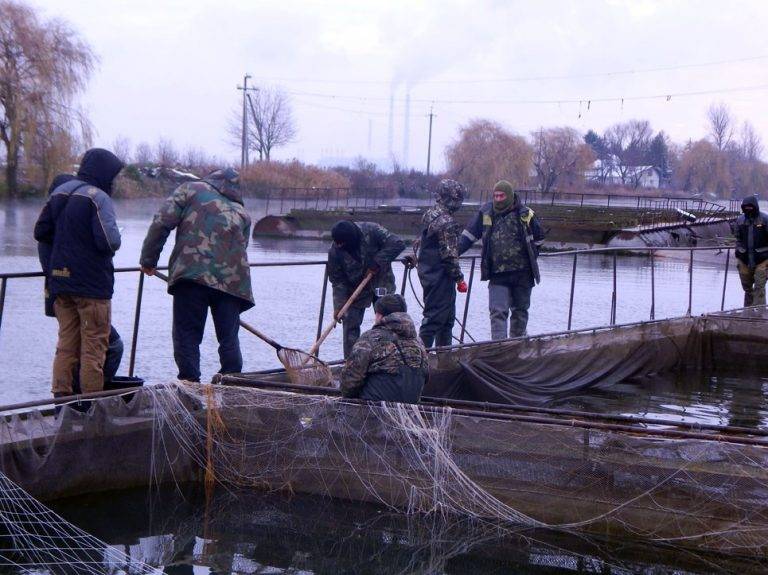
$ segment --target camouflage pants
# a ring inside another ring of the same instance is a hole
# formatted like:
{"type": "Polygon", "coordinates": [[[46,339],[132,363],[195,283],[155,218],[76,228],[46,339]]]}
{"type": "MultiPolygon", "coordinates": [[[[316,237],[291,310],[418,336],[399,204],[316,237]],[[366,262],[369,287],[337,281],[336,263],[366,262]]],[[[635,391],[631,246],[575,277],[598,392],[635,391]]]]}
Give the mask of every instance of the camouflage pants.
{"type": "Polygon", "coordinates": [[[352,306],[347,311],[342,321],[343,335],[343,343],[344,359],[348,358],[354,345],[360,337],[361,330],[360,328],[364,318],[365,308],[352,306]]]}
{"type": "Polygon", "coordinates": [[[455,321],[456,283],[447,277],[443,277],[437,282],[430,284],[423,284],[424,304],[423,319],[419,331],[419,336],[427,348],[435,346],[447,346],[452,344],[452,331],[455,321]]]}
{"type": "Polygon", "coordinates": [[[756,268],[749,268],[749,266],[738,260],[737,265],[741,283],[744,291],[744,306],[761,305],[766,305],[766,299],[765,288],[768,275],[768,260],[757,264],[756,268]]]}
{"type": "Polygon", "coordinates": [[[526,334],[532,286],[526,283],[515,283],[493,280],[489,281],[489,306],[491,329],[491,339],[496,340],[505,339],[509,337],[518,337],[526,334]],[[509,326],[507,321],[511,311],[509,326]]]}

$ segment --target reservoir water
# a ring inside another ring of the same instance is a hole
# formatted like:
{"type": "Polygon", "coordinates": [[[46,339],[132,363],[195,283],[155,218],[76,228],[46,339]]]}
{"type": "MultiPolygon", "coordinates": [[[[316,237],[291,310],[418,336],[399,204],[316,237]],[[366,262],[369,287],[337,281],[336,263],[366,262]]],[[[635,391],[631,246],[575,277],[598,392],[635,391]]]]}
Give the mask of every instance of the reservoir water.
{"type": "MultiPolygon", "coordinates": [[[[50,387],[50,373],[56,339],[57,321],[43,315],[42,278],[9,279],[0,333],[0,359],[5,385],[0,386],[0,404],[47,397],[50,387]]],[[[284,345],[308,350],[316,335],[324,265],[253,268],[252,275],[256,305],[242,317],[284,345]]],[[[160,279],[146,278],[136,353],[135,373],[150,383],[172,381],[176,374],[171,345],[171,299],[160,279]]],[[[588,255],[579,257],[574,297],[573,328],[583,328],[609,324],[611,313],[613,259],[609,255],[588,255]]],[[[541,258],[542,283],[533,290],[528,332],[535,335],[567,328],[572,256],[541,258]]],[[[0,271],[5,272],[39,271],[36,248],[32,233],[42,200],[6,204],[0,212],[0,271]]],[[[651,307],[651,261],[644,257],[618,257],[616,323],[648,320],[651,307]]],[[[656,291],[655,318],[680,316],[687,312],[689,296],[689,265],[686,258],[656,258],[654,265],[656,291]]],[[[116,209],[123,236],[122,246],[115,258],[116,267],[137,267],[142,241],[159,200],[117,201],[116,209]]],[[[248,248],[251,263],[325,261],[328,246],[325,242],[313,240],[255,240],[248,248]]],[[[720,310],[724,270],[723,259],[713,260],[709,254],[697,253],[693,271],[692,314],[720,310]]],[[[112,320],[127,345],[120,373],[127,373],[138,283],[138,272],[116,274],[112,320]]],[[[489,338],[487,288],[476,273],[467,324],[468,335],[479,341],[489,338]]],[[[280,367],[273,349],[246,332],[240,332],[245,371],[280,367]]],[[[203,379],[210,378],[219,367],[211,321],[201,348],[203,379]]],[[[743,298],[734,265],[730,267],[725,298],[725,309],[739,307],[743,298]]],[[[341,355],[341,329],[334,331],[321,350],[323,359],[338,359],[341,355]]],[[[421,322],[421,310],[409,286],[405,294],[413,319],[421,322]]],[[[265,214],[264,202],[253,200],[246,203],[254,222],[265,214]]],[[[403,278],[403,264],[394,264],[398,287],[403,278]]],[[[457,300],[458,316],[462,315],[466,297],[459,293],[457,300]]],[[[416,294],[421,298],[421,288],[415,273],[411,277],[416,294]]],[[[332,297],[328,289],[325,322],[329,316],[332,297]]],[[[363,328],[371,326],[373,314],[368,310],[363,328]]],[[[160,263],[166,262],[172,246],[166,246],[160,263]]],[[[469,261],[463,263],[468,278],[469,261]]],[[[461,331],[457,325],[454,332],[457,337],[461,331]]]]}
{"type": "MultiPolygon", "coordinates": [[[[565,533],[553,533],[390,514],[378,507],[306,496],[284,496],[217,488],[213,500],[206,500],[199,487],[151,488],[53,502],[54,509],[73,523],[137,559],[161,566],[168,574],[441,573],[762,573],[768,567],[759,559],[738,560],[697,555],[679,550],[565,533]]],[[[655,377],[556,401],[550,407],[639,415],[661,419],[768,428],[768,379],[706,374],[696,378],[655,377]]],[[[41,278],[10,279],[0,329],[0,404],[49,397],[51,364],[56,342],[56,321],[43,315],[41,278]]],[[[259,267],[252,270],[256,306],[242,317],[286,345],[307,349],[315,339],[324,268],[320,265],[259,267]]],[[[689,266],[686,258],[618,257],[616,322],[648,320],[651,307],[651,264],[656,280],[655,318],[685,315],[689,300],[689,266]]],[[[159,279],[146,278],[136,357],[136,373],[150,384],[172,381],[176,374],[171,345],[171,300],[159,279]]],[[[579,256],[572,327],[587,328],[609,324],[613,283],[613,257],[601,255],[579,256]]],[[[566,329],[573,258],[545,257],[541,262],[542,283],[533,292],[529,333],[538,334],[566,329]]],[[[32,231],[42,203],[7,203],[0,212],[0,271],[5,272],[36,272],[39,266],[32,231]]],[[[158,200],[117,201],[119,224],[123,229],[123,245],[115,259],[116,267],[136,267],[142,240],[158,200]]],[[[697,255],[693,269],[692,314],[720,310],[725,269],[722,260],[697,255]]],[[[249,261],[262,263],[324,261],[328,246],[321,241],[251,241],[249,261]]],[[[134,272],[116,275],[113,322],[127,344],[120,373],[127,373],[139,275],[134,272]]],[[[467,321],[468,332],[478,340],[488,339],[487,289],[477,275],[467,321]]],[[[279,367],[273,350],[247,333],[240,332],[246,371],[279,367]]],[[[211,377],[217,368],[216,341],[210,325],[202,346],[203,378],[211,377]]],[[[739,307],[743,296],[733,264],[728,276],[724,309],[739,307]]],[[[341,330],[336,330],[320,352],[324,359],[341,357],[341,330]]],[[[416,323],[422,314],[410,288],[405,295],[416,323]]],[[[247,202],[254,221],[264,214],[264,203],[247,202]]],[[[459,293],[457,304],[460,317],[466,298],[459,293]]],[[[399,285],[404,267],[399,263],[394,268],[399,285]]],[[[326,297],[326,322],[332,298],[326,297]]],[[[414,274],[415,294],[422,293],[414,274]]],[[[372,325],[369,311],[364,327],[372,325]]]]}

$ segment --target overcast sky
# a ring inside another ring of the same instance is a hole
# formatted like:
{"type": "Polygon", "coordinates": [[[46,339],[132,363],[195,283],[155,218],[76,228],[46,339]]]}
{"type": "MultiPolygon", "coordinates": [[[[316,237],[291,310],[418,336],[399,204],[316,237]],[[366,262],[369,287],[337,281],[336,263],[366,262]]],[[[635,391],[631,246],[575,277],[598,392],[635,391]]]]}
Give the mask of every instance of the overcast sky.
{"type": "Polygon", "coordinates": [[[768,44],[766,40],[768,1],[605,0],[476,1],[452,0],[363,1],[149,0],[33,0],[45,16],[65,18],[91,45],[101,60],[84,100],[97,133],[96,144],[108,147],[121,134],[134,144],[169,138],[181,149],[193,146],[235,162],[240,152],[229,144],[226,129],[230,115],[243,101],[236,87],[248,71],[256,84],[282,87],[291,97],[298,133],[296,141],[276,154],[279,159],[292,158],[315,162],[327,156],[387,158],[390,90],[395,89],[393,151],[400,162],[423,170],[426,163],[428,112],[434,101],[433,166],[444,166],[444,148],[455,138],[459,127],[472,118],[490,118],[525,136],[538,127],[566,125],[600,131],[614,122],[643,117],[678,141],[705,136],[705,110],[713,101],[725,101],[740,120],[749,119],[768,141],[768,44]],[[410,87],[411,103],[407,161],[404,157],[405,96],[410,87]],[[656,94],[672,98],[634,99],[656,94]],[[721,92],[694,96],[682,93],[721,92]]]}

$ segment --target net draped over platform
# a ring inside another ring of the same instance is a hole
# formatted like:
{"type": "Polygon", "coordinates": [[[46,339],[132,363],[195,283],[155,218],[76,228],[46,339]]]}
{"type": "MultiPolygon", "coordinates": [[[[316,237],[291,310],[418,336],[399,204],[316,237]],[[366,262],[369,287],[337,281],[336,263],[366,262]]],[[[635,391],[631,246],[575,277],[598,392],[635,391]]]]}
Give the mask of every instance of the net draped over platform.
{"type": "MultiPolygon", "coordinates": [[[[349,401],[334,396],[181,382],[138,390],[128,402],[117,396],[96,402],[88,415],[66,408],[58,418],[6,416],[0,419],[0,459],[4,473],[38,497],[51,497],[165,481],[206,481],[210,487],[228,486],[300,492],[379,503],[394,511],[443,517],[466,517],[512,529],[541,527],[634,537],[680,547],[714,550],[763,560],[768,550],[768,442],[765,438],[697,433],[668,438],[637,424],[631,431],[601,427],[599,423],[561,418],[530,420],[522,415],[470,412],[445,407],[349,401]],[[72,460],[88,463],[72,467],[72,460]]],[[[463,363],[483,361],[497,370],[518,345],[513,368],[503,374],[528,385],[538,377],[574,386],[642,373],[653,364],[661,371],[733,362],[764,361],[768,354],[765,324],[755,317],[728,314],[543,339],[526,348],[517,340],[486,347],[469,346],[452,355],[438,353],[436,383],[445,382],[478,394],[477,387],[458,377],[463,363]],[[639,339],[650,344],[650,352],[637,346],[639,339]],[[572,361],[583,354],[590,362],[572,361]]]]}

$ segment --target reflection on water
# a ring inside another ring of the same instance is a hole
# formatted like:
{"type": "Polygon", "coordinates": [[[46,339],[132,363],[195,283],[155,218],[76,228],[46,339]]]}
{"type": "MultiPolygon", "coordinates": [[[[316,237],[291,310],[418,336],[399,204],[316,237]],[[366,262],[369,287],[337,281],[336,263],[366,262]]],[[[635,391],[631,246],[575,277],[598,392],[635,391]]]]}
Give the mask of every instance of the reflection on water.
{"type": "MultiPolygon", "coordinates": [[[[56,339],[56,321],[43,316],[42,280],[34,278],[9,281],[0,337],[0,364],[6,385],[0,386],[0,405],[49,396],[51,368],[56,339]]],[[[256,306],[243,315],[243,319],[253,324],[285,346],[309,349],[317,334],[324,266],[254,268],[252,274],[256,306]]],[[[161,280],[146,279],[136,354],[136,374],[151,383],[172,380],[176,374],[171,345],[171,301],[161,280]]],[[[542,283],[533,290],[528,333],[535,334],[564,330],[567,326],[572,262],[570,257],[544,258],[541,263],[542,283]]],[[[612,293],[612,258],[595,255],[579,257],[574,298],[573,328],[590,327],[609,324],[612,293]]],[[[38,265],[32,231],[42,203],[38,201],[6,204],[0,210],[0,268],[4,271],[37,271],[38,265]]],[[[650,262],[647,258],[627,257],[618,259],[617,304],[616,320],[623,323],[648,319],[651,308],[650,262]]],[[[688,307],[688,262],[680,259],[658,259],[655,264],[656,301],[656,318],[684,315],[688,307]]],[[[117,267],[137,266],[142,241],[159,200],[117,201],[118,224],[122,227],[123,245],[114,260],[117,267]]],[[[321,241],[256,240],[248,247],[251,262],[325,260],[328,245],[321,241]]],[[[113,322],[127,343],[121,374],[127,374],[139,274],[117,274],[113,304],[113,322]]],[[[693,271],[693,314],[720,309],[724,269],[722,263],[707,262],[703,256],[693,271]]],[[[467,321],[467,332],[476,340],[489,339],[487,287],[476,274],[467,321]]],[[[245,370],[267,369],[280,366],[273,349],[249,334],[241,334],[245,370]]],[[[210,378],[218,368],[215,336],[209,326],[201,348],[203,378],[210,378]]],[[[728,277],[725,308],[738,307],[743,297],[736,272],[732,269],[728,277]]],[[[341,357],[341,330],[335,330],[321,349],[321,358],[334,359],[341,357]]],[[[410,312],[417,323],[421,322],[421,310],[410,288],[405,292],[410,312]]],[[[254,221],[264,213],[265,203],[250,199],[247,204],[254,221]]],[[[458,316],[462,318],[466,297],[458,293],[457,302],[458,316]]],[[[404,267],[398,263],[394,267],[399,288],[404,267]]],[[[325,300],[326,320],[332,303],[329,289],[325,300]]],[[[362,328],[371,327],[372,312],[368,311],[362,328]]],[[[417,295],[421,297],[418,279],[413,277],[417,295]]],[[[166,261],[171,249],[167,247],[160,262],[166,261]]],[[[469,276],[469,262],[464,263],[465,274],[469,276]]]]}
{"type": "Polygon", "coordinates": [[[546,406],[588,412],[638,416],[667,421],[709,424],[768,430],[768,378],[739,375],[698,373],[656,375],[624,382],[602,389],[593,387],[587,395],[572,396],[551,402],[546,406]]]}
{"type": "Polygon", "coordinates": [[[626,541],[593,538],[582,535],[513,528],[433,517],[393,515],[371,505],[305,496],[266,495],[252,490],[231,492],[220,489],[207,505],[199,487],[189,487],[183,490],[167,488],[156,491],[133,490],[61,501],[52,506],[67,519],[138,560],[165,567],[164,572],[177,575],[282,573],[358,574],[593,573],[613,574],[654,573],[762,572],[768,565],[757,560],[702,556],[662,546],[650,547],[626,541]]]}

